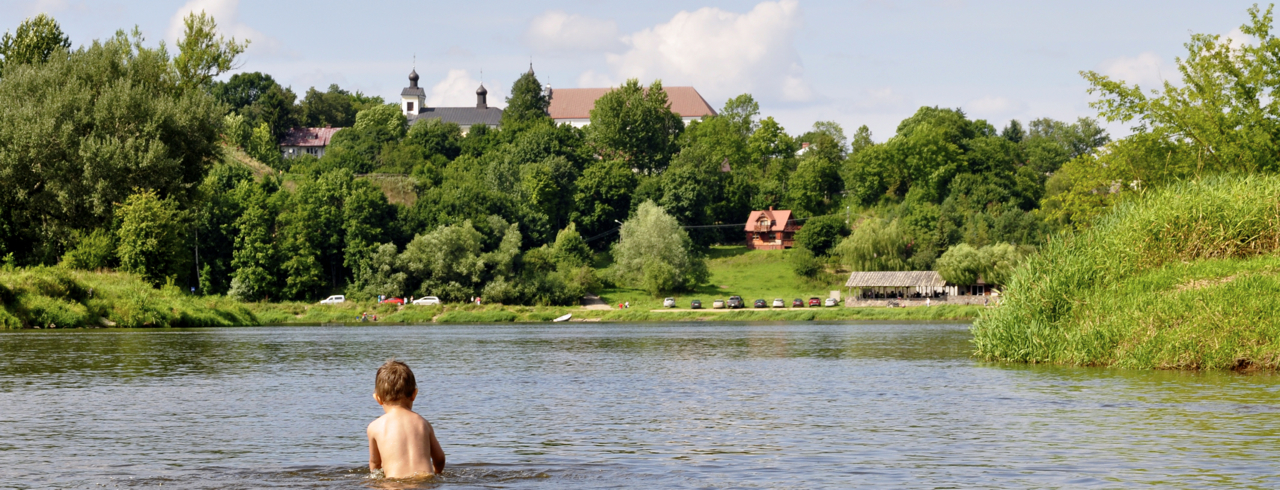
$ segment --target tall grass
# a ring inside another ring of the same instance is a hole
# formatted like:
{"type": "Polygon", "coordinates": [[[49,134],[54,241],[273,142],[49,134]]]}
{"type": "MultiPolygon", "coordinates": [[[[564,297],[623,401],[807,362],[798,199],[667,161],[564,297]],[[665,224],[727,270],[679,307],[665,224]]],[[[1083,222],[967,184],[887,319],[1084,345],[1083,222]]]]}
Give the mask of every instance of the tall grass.
{"type": "Polygon", "coordinates": [[[1280,282],[1271,276],[1280,244],[1280,177],[1219,177],[1173,185],[1123,203],[1085,232],[1052,240],[1013,274],[1001,306],[983,313],[972,327],[977,356],[990,360],[1148,368],[1214,369],[1248,367],[1275,368],[1277,364],[1277,307],[1280,303],[1280,282]]]}

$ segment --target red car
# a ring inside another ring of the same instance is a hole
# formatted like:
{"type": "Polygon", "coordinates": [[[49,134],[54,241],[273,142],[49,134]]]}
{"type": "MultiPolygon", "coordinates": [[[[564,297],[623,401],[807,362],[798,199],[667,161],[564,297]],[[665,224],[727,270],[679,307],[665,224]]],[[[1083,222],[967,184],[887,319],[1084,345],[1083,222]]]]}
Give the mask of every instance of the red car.
{"type": "Polygon", "coordinates": [[[822,304],[820,299],[816,297],[811,297],[808,301],[808,305],[811,307],[820,306],[822,304]]]}
{"type": "Polygon", "coordinates": [[[385,299],[380,302],[383,304],[392,304],[403,305],[405,302],[403,298],[390,297],[385,299]]]}

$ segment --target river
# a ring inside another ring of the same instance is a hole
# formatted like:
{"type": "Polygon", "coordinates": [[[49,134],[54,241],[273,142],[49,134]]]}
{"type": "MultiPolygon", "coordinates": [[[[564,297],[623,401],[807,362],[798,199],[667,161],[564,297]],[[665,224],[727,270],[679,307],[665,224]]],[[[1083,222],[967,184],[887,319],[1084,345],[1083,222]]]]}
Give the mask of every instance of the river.
{"type": "Polygon", "coordinates": [[[1156,372],[993,364],[973,360],[967,325],[866,323],[698,324],[583,324],[464,326],[290,327],[172,330],[26,331],[0,334],[0,487],[355,488],[831,488],[900,486],[929,488],[1128,487],[1280,487],[1280,376],[1218,373],[1156,372]],[[431,481],[409,484],[368,479],[365,425],[383,412],[371,397],[375,369],[392,356],[410,364],[421,389],[415,409],[431,421],[449,458],[445,474],[431,481]]]}

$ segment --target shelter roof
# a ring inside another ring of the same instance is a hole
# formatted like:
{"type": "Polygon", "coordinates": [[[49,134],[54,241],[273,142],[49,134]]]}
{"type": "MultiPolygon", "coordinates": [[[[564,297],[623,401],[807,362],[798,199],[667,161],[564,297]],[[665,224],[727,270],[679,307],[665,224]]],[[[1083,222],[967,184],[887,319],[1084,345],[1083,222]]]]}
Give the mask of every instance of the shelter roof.
{"type": "MultiPolygon", "coordinates": [[[[615,88],[557,88],[552,90],[548,112],[553,119],[588,119],[597,99],[615,88]]],[[[664,87],[672,111],[682,117],[702,117],[716,114],[716,112],[693,87],[685,86],[664,87]]]]}
{"type": "Polygon", "coordinates": [[[325,127],[327,128],[293,128],[288,131],[282,139],[281,146],[310,147],[324,147],[328,145],[330,140],[335,133],[344,128],[325,127]]]}
{"type": "Polygon", "coordinates": [[[768,231],[785,231],[787,226],[791,219],[791,210],[777,210],[769,209],[765,210],[752,211],[744,228],[745,231],[763,231],[758,229],[756,225],[762,217],[770,222],[768,231]]]}
{"type": "Polygon", "coordinates": [[[852,273],[845,286],[847,287],[944,287],[946,283],[937,271],[878,271],[874,272],[858,271],[852,273]]]}

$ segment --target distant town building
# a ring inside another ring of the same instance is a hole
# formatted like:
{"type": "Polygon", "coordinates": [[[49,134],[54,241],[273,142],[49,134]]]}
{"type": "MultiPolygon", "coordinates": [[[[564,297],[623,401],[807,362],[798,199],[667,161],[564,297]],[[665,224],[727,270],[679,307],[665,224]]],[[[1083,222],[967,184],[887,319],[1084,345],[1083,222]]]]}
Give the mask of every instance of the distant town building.
{"type": "Polygon", "coordinates": [[[311,155],[317,158],[322,157],[333,135],[343,128],[324,127],[326,128],[292,128],[284,136],[280,144],[280,148],[284,158],[295,158],[302,155],[311,155]]]}
{"type": "MultiPolygon", "coordinates": [[[[594,108],[596,100],[614,89],[610,88],[563,88],[555,89],[547,88],[551,98],[548,113],[557,124],[567,123],[577,127],[586,126],[590,121],[590,111],[594,108]]],[[[693,87],[683,86],[664,87],[672,112],[680,116],[686,125],[705,116],[716,115],[716,112],[693,87]]]]}
{"type": "Polygon", "coordinates": [[[792,220],[790,210],[775,210],[771,207],[767,210],[752,211],[745,226],[746,238],[746,244],[749,249],[762,250],[777,250],[790,248],[794,247],[794,235],[802,226],[792,220]]]}
{"type": "Polygon", "coordinates": [[[476,90],[477,102],[475,107],[427,107],[425,90],[418,86],[419,76],[414,69],[409,75],[409,86],[402,90],[401,101],[401,108],[410,125],[420,121],[439,119],[443,122],[452,122],[458,124],[465,135],[472,125],[483,124],[492,127],[496,127],[500,125],[503,110],[499,108],[492,108],[487,105],[487,89],[482,85],[476,90]]]}

